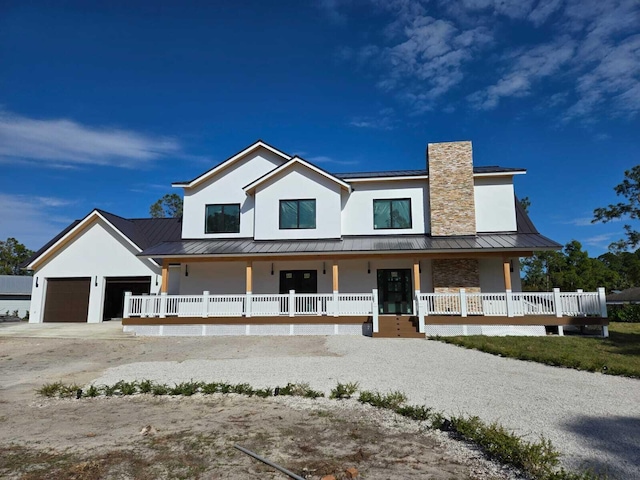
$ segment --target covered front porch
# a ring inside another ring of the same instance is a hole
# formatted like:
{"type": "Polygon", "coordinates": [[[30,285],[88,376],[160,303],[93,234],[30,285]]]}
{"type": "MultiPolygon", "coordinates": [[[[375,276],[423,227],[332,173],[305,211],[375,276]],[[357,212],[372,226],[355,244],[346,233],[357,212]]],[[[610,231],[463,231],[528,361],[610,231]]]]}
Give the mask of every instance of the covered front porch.
{"type": "Polygon", "coordinates": [[[524,293],[512,290],[519,289],[519,269],[513,267],[518,258],[498,256],[480,256],[476,257],[478,284],[469,288],[440,287],[434,280],[434,260],[440,260],[437,256],[408,257],[406,255],[362,258],[269,258],[257,260],[216,261],[211,259],[163,260],[161,295],[125,295],[124,326],[180,326],[181,331],[193,330],[203,335],[224,332],[228,334],[299,334],[303,332],[319,334],[361,334],[377,336],[406,336],[412,328],[415,335],[455,333],[459,330],[444,327],[467,326],[460,334],[476,332],[475,326],[497,326],[499,332],[534,332],[523,327],[537,327],[538,334],[544,334],[544,326],[555,325],[561,335],[564,325],[602,325],[606,335],[606,307],[603,289],[596,292],[562,292],[524,293]],[[413,327],[405,327],[408,321],[413,327]]]}

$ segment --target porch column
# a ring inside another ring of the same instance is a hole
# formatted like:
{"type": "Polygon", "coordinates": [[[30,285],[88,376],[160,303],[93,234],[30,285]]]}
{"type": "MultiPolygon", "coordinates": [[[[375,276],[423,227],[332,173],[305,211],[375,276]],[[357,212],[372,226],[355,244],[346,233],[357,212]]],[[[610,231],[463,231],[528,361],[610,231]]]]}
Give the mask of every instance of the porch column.
{"type": "Polygon", "coordinates": [[[168,260],[163,260],[161,274],[162,272],[161,289],[161,293],[165,293],[165,295],[168,291],[169,271],[169,264],[168,260]]]}
{"type": "Polygon", "coordinates": [[[252,263],[250,260],[246,265],[246,300],[245,313],[246,317],[251,317],[252,290],[252,263]]]}
{"type": "Polygon", "coordinates": [[[503,257],[503,266],[504,278],[505,290],[512,290],[511,276],[510,274],[511,264],[509,259],[505,257],[504,259],[503,257]]]}
{"type": "Polygon", "coordinates": [[[338,293],[339,295],[339,272],[337,260],[333,260],[332,271],[333,300],[334,308],[334,317],[339,316],[338,293]]]}
{"type": "Polygon", "coordinates": [[[420,310],[420,294],[421,290],[420,279],[420,261],[416,258],[413,262],[413,279],[414,287],[415,309],[415,313],[418,318],[418,327],[419,333],[424,333],[424,317],[420,310]]]}

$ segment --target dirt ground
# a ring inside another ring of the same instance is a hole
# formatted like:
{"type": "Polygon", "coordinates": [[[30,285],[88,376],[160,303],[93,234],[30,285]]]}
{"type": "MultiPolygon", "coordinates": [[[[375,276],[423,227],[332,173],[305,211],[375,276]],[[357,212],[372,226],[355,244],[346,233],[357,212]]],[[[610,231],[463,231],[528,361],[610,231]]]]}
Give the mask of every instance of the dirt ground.
{"type": "Polygon", "coordinates": [[[249,354],[330,355],[319,338],[299,339],[293,352],[285,339],[274,338],[268,341],[257,337],[209,338],[124,338],[120,340],[33,338],[0,338],[0,478],[57,479],[254,478],[287,478],[281,474],[233,448],[237,443],[306,478],[318,478],[331,474],[346,479],[346,468],[355,467],[359,472],[358,478],[494,479],[514,477],[512,473],[487,461],[478,453],[440,433],[424,432],[419,425],[385,412],[351,402],[277,397],[265,399],[220,394],[185,398],[142,395],[121,398],[49,399],[36,396],[35,389],[50,381],[85,384],[96,378],[108,367],[134,362],[218,358],[241,358],[249,354]],[[140,433],[145,427],[152,432],[146,435],[140,433]]]}

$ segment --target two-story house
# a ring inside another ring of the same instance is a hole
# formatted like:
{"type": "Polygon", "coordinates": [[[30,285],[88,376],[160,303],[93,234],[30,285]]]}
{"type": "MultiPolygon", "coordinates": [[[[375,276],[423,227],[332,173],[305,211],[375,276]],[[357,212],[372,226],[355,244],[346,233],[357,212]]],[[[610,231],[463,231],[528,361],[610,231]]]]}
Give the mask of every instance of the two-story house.
{"type": "Polygon", "coordinates": [[[193,179],[172,184],[185,192],[182,219],[125,219],[98,209],[68,227],[33,256],[27,267],[35,271],[30,322],[68,321],[95,322],[124,316],[124,328],[141,334],[164,335],[307,334],[369,334],[384,336],[423,336],[427,334],[485,333],[490,334],[545,334],[545,326],[592,323],[606,324],[602,292],[569,292],[521,293],[519,258],[532,255],[536,251],[562,247],[539,233],[515,198],[513,178],[526,170],[493,166],[474,167],[471,141],[428,144],[426,169],[332,174],[297,156],[290,155],[260,140],[193,179]]]}

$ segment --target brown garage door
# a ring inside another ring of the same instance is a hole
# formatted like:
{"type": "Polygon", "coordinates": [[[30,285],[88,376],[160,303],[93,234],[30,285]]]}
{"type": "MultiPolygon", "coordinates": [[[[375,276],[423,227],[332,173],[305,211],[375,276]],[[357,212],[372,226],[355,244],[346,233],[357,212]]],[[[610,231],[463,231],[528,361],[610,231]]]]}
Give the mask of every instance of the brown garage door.
{"type": "Polygon", "coordinates": [[[43,322],[87,322],[90,287],[91,278],[67,278],[65,279],[48,279],[43,322]]]}

